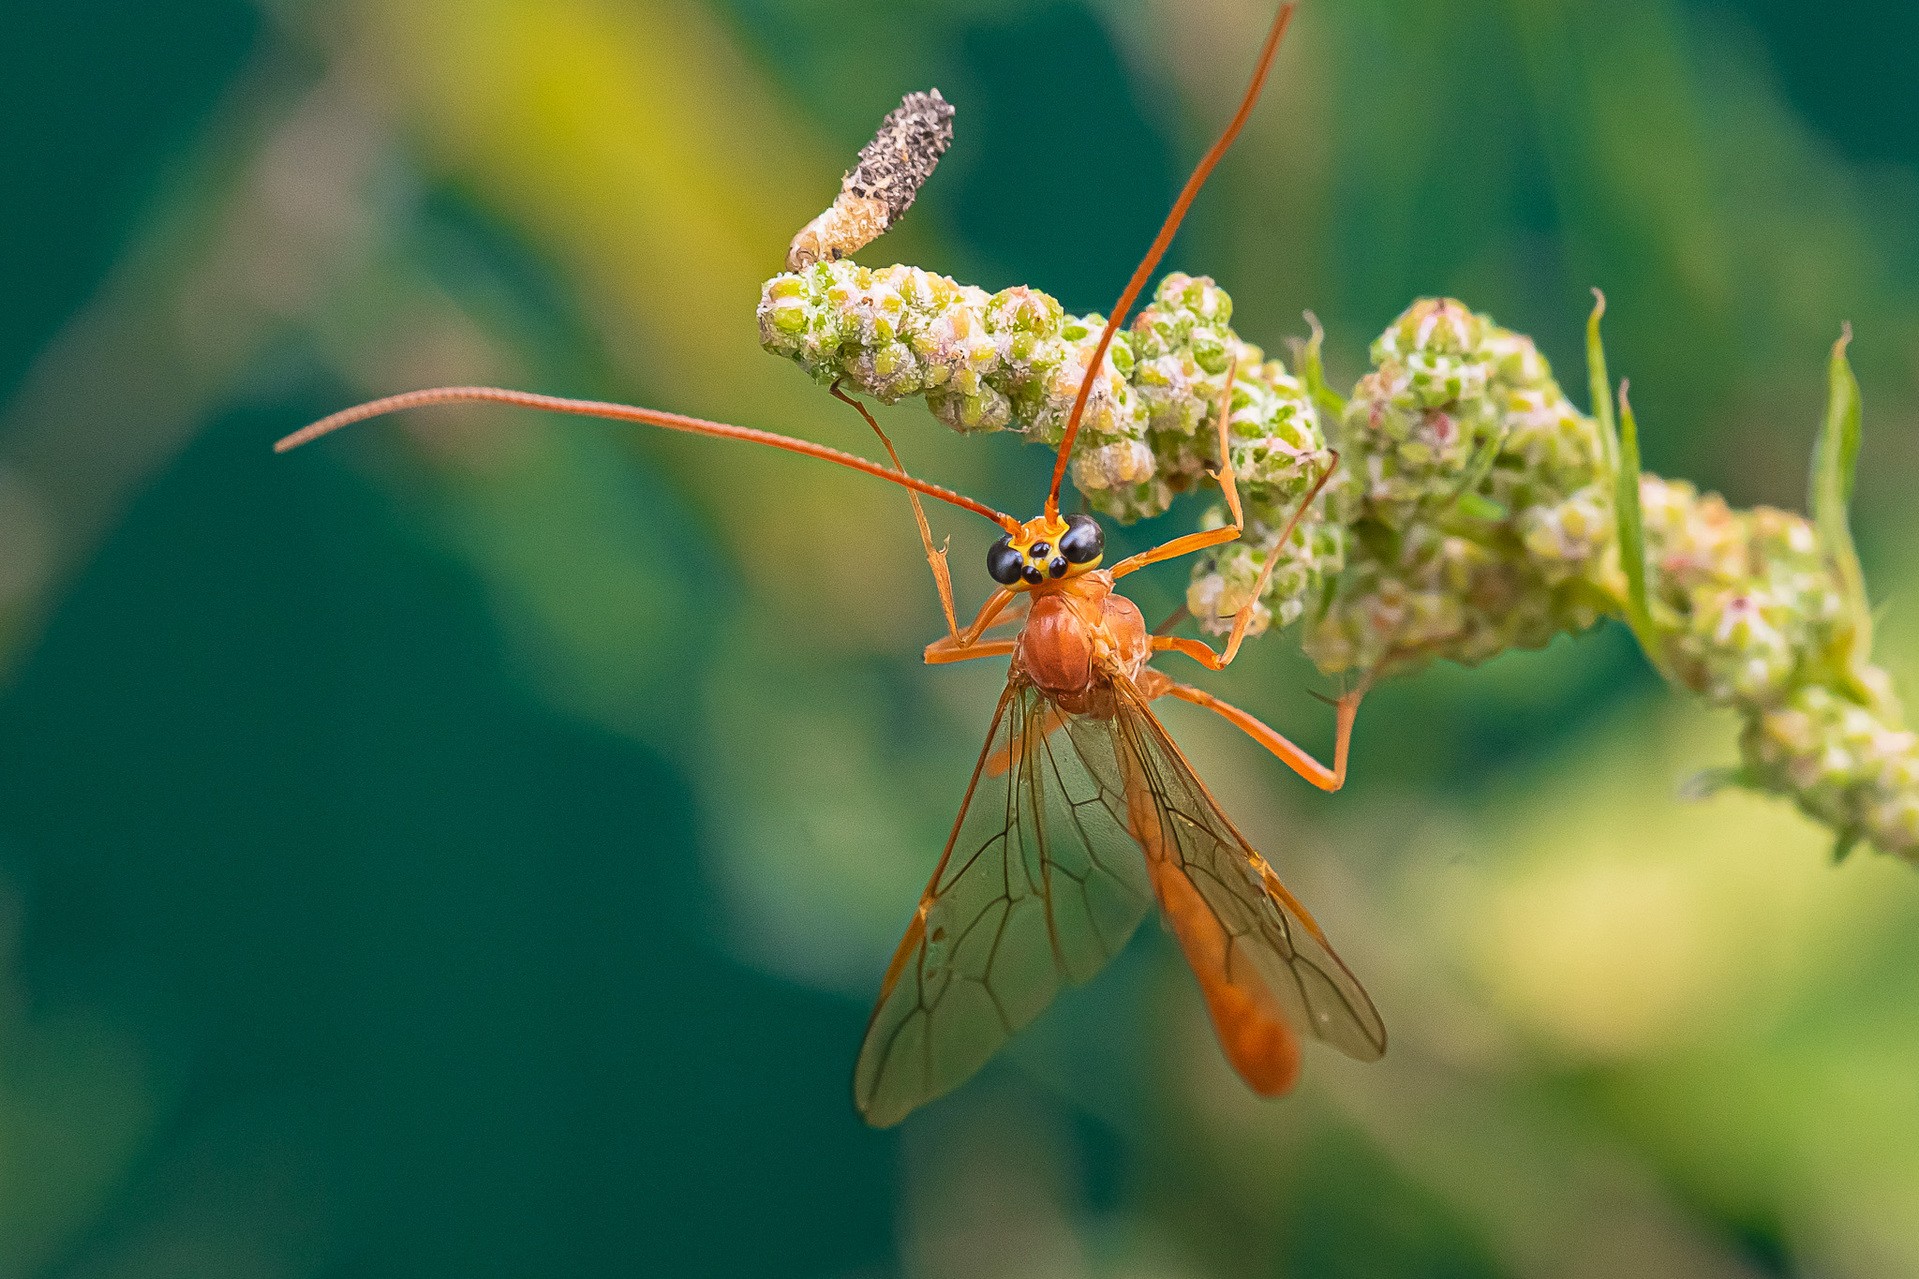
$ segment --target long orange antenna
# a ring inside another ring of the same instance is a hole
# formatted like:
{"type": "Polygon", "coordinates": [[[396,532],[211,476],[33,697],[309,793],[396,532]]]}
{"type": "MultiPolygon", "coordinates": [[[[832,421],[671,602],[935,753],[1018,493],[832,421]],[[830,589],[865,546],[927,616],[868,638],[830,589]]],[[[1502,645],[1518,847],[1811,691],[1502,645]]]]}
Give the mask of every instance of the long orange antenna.
{"type": "Polygon", "coordinates": [[[1190,176],[1157,235],[1126,286],[1107,321],[1090,360],[1061,441],[1045,511],[1049,519],[1058,517],[1058,497],[1070,460],[1072,447],[1092,388],[1114,334],[1126,318],[1153,269],[1158,265],[1188,210],[1220,159],[1229,149],[1257,101],[1270,66],[1297,5],[1288,2],[1281,7],[1269,31],[1250,82],[1234,116],[1190,176]]]}
{"type": "Polygon", "coordinates": [[[1017,520],[956,492],[885,467],[867,459],[831,447],[770,432],[616,403],[575,399],[493,387],[459,386],[422,389],[377,399],[337,412],[281,439],[274,447],[280,454],[354,423],[414,408],[458,403],[493,403],[573,415],[641,423],[675,431],[762,444],[835,463],[868,474],[985,517],[1011,532],[1021,528],[1017,520]]]}

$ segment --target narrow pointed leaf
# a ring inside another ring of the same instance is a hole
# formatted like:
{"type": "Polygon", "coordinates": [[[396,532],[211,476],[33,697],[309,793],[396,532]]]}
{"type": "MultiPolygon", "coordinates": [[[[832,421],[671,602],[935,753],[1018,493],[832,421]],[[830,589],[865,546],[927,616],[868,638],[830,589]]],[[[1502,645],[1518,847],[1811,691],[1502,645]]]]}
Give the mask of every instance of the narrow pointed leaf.
{"type": "Polygon", "coordinates": [[[1312,401],[1321,413],[1337,423],[1345,411],[1346,399],[1328,386],[1325,379],[1322,357],[1324,335],[1323,328],[1315,315],[1309,311],[1304,314],[1310,326],[1311,336],[1304,345],[1300,360],[1300,372],[1312,401]]]}
{"type": "Polygon", "coordinates": [[[1845,353],[1851,337],[1849,325],[1833,346],[1829,369],[1829,397],[1824,420],[1814,451],[1810,501],[1814,525],[1823,549],[1838,576],[1845,605],[1848,626],[1842,655],[1848,666],[1867,660],[1871,649],[1872,617],[1863,575],[1849,528],[1848,509],[1853,490],[1862,432],[1862,406],[1859,386],[1845,353]]]}
{"type": "Polygon", "coordinates": [[[1606,299],[1602,291],[1595,287],[1592,291],[1596,300],[1587,325],[1586,349],[1589,378],[1589,390],[1593,414],[1598,422],[1608,461],[1616,466],[1619,458],[1619,440],[1614,418],[1611,388],[1600,330],[1600,323],[1606,309],[1606,299]]]}
{"type": "Polygon", "coordinates": [[[1646,653],[1657,667],[1661,664],[1658,637],[1650,617],[1645,559],[1645,540],[1639,488],[1640,455],[1636,422],[1630,403],[1627,384],[1621,383],[1619,395],[1619,422],[1617,484],[1615,493],[1620,561],[1627,583],[1627,620],[1646,653]]]}
{"type": "Polygon", "coordinates": [[[1624,384],[1619,395],[1620,416],[1616,420],[1600,325],[1607,305],[1603,291],[1594,288],[1595,303],[1587,325],[1587,357],[1592,407],[1615,479],[1615,514],[1620,563],[1628,585],[1623,617],[1654,667],[1664,671],[1658,636],[1650,616],[1645,566],[1645,541],[1639,489],[1640,462],[1637,431],[1624,384]]]}

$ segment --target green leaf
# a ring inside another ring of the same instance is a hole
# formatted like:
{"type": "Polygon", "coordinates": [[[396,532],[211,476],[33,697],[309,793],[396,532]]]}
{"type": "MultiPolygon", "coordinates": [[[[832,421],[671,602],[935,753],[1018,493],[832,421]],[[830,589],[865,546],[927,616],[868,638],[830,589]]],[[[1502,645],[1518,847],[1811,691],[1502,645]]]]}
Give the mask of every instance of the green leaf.
{"type": "Polygon", "coordinates": [[[1728,789],[1765,790],[1763,780],[1742,764],[1704,769],[1683,780],[1678,789],[1678,798],[1683,802],[1700,802],[1711,798],[1728,789]]]}
{"type": "Polygon", "coordinates": [[[1510,432],[1510,425],[1503,421],[1499,428],[1479,444],[1454,492],[1463,509],[1466,497],[1477,497],[1488,506],[1499,509],[1501,514],[1493,518],[1505,518],[1504,507],[1495,501],[1477,494],[1476,490],[1490,472],[1510,432]]]}
{"type": "Polygon", "coordinates": [[[1322,361],[1323,329],[1315,314],[1309,311],[1304,314],[1312,332],[1302,351],[1300,372],[1312,401],[1322,414],[1329,416],[1335,424],[1344,414],[1347,399],[1332,390],[1326,383],[1322,361]]]}
{"type": "Polygon", "coordinates": [[[1645,540],[1639,488],[1640,456],[1636,420],[1630,405],[1627,383],[1621,382],[1619,394],[1619,423],[1617,480],[1615,498],[1621,566],[1627,580],[1627,620],[1649,656],[1658,662],[1657,637],[1649,612],[1645,559],[1645,540]]]}
{"type": "Polygon", "coordinates": [[[1459,496],[1456,507],[1460,514],[1468,518],[1490,522],[1499,522],[1507,519],[1510,513],[1506,507],[1495,500],[1475,492],[1468,491],[1459,496]]]}
{"type": "Polygon", "coordinates": [[[1620,563],[1628,584],[1623,616],[1650,662],[1664,674],[1659,635],[1650,616],[1645,566],[1645,542],[1639,483],[1640,463],[1637,429],[1624,382],[1619,391],[1619,417],[1616,421],[1600,328],[1606,305],[1603,292],[1594,288],[1595,304],[1587,325],[1587,356],[1592,406],[1615,478],[1615,512],[1620,563]]]}
{"type": "Polygon", "coordinates": [[[1619,442],[1614,418],[1611,388],[1600,332],[1600,322],[1607,308],[1604,293],[1596,287],[1592,290],[1596,302],[1588,320],[1586,345],[1592,412],[1598,423],[1609,463],[1616,467],[1619,460],[1619,442]]]}
{"type": "Polygon", "coordinates": [[[1848,510],[1853,491],[1862,433],[1862,406],[1859,386],[1845,354],[1852,334],[1848,324],[1834,345],[1829,366],[1829,394],[1825,416],[1813,455],[1810,503],[1816,534],[1839,579],[1846,614],[1840,656],[1849,668],[1870,658],[1873,620],[1861,568],[1849,528],[1848,510]]]}
{"type": "Polygon", "coordinates": [[[1861,840],[1862,836],[1858,830],[1848,829],[1837,834],[1832,855],[1832,862],[1835,866],[1843,863],[1861,840]]]}

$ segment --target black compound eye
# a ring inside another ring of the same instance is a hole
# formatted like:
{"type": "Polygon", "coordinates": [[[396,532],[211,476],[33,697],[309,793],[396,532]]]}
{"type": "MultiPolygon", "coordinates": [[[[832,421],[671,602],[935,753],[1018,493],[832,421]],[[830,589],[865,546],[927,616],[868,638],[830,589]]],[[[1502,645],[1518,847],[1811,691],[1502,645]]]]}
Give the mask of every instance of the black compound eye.
{"type": "Polygon", "coordinates": [[[986,559],[989,576],[1002,585],[1011,586],[1020,581],[1025,561],[1022,554],[1012,546],[1010,536],[1003,536],[989,548],[986,559]]]}
{"type": "Polygon", "coordinates": [[[1059,549],[1069,563],[1082,564],[1097,561],[1103,554],[1103,534],[1098,524],[1092,517],[1080,513],[1067,517],[1068,530],[1059,540],[1059,549]]]}

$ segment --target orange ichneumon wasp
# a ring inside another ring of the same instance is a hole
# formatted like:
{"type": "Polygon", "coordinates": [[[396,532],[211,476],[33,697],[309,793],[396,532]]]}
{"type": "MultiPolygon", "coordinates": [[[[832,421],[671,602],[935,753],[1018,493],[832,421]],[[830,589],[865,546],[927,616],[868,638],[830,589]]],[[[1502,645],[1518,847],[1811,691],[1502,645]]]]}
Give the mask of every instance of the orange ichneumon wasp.
{"type": "MultiPolygon", "coordinates": [[[[1337,699],[1334,764],[1329,768],[1252,716],[1151,666],[1154,655],[1176,651],[1215,671],[1232,662],[1253,618],[1265,576],[1236,616],[1224,647],[1152,631],[1116,583],[1139,568],[1233,541],[1245,527],[1226,445],[1233,370],[1215,412],[1228,525],[1179,537],[1105,567],[1102,530],[1090,516],[1060,514],[1059,498],[1076,434],[1109,345],[1201,188],[1248,118],[1294,10],[1289,2],[1278,11],[1235,115],[1191,175],[1116,304],[1087,362],[1040,515],[1025,522],[907,472],[889,438],[867,410],[835,384],[831,393],[858,410],[879,436],[891,466],[798,438],[661,411],[488,387],[435,387],[371,401],[322,419],[278,442],[282,452],[360,420],[434,404],[487,402],[609,419],[762,444],[840,464],[906,488],[948,629],[923,652],[930,665],[1008,657],[1008,679],[945,849],[888,969],[855,1067],[854,1099],[866,1121],[884,1127],[963,1082],[1067,984],[1086,980],[1115,955],[1155,900],[1197,979],[1223,1052],[1251,1088],[1268,1097],[1287,1091],[1298,1074],[1302,1030],[1363,1061],[1383,1055],[1387,1035],[1376,1009],[1308,913],[1221,809],[1150,708],[1166,695],[1208,708],[1241,729],[1312,784],[1329,792],[1342,786],[1363,683],[1337,699]],[[997,587],[968,626],[960,627],[944,550],[935,546],[921,496],[984,516],[1004,532],[988,551],[987,570],[997,587]],[[985,638],[990,630],[1017,623],[1011,638],[985,638]]],[[[1295,523],[1329,478],[1328,465],[1294,514],[1295,523]]]]}

